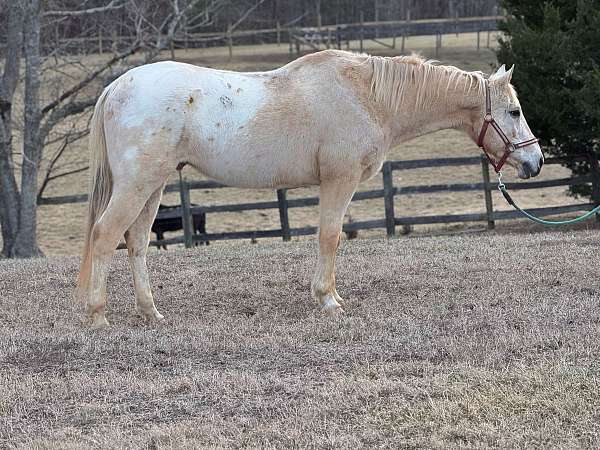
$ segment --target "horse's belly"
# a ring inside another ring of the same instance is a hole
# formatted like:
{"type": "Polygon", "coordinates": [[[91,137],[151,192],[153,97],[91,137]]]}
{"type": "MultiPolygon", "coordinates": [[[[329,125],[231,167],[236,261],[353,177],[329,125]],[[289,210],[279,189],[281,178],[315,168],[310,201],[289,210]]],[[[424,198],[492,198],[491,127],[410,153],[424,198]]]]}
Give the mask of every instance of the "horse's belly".
{"type": "Polygon", "coordinates": [[[310,155],[310,149],[306,148],[293,152],[283,144],[279,147],[264,147],[232,144],[221,146],[220,151],[200,148],[189,162],[207,176],[228,185],[240,187],[257,188],[273,188],[296,187],[314,185],[319,183],[318,175],[314,165],[315,158],[310,155]]]}

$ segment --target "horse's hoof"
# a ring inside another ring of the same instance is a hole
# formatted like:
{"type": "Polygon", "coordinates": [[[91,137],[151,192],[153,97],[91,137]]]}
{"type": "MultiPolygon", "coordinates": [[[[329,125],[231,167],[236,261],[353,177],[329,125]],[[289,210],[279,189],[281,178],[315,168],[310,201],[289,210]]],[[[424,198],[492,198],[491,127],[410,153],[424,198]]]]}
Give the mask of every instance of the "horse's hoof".
{"type": "Polygon", "coordinates": [[[324,310],[324,313],[329,316],[331,317],[340,316],[344,314],[345,314],[345,310],[340,306],[337,306],[337,307],[330,309],[324,310]]]}
{"type": "Polygon", "coordinates": [[[147,313],[143,311],[138,309],[138,311],[145,320],[146,322],[151,323],[156,323],[160,322],[164,320],[164,316],[160,313],[158,311],[154,306],[151,311],[147,313]]]}
{"type": "Polygon", "coordinates": [[[345,313],[342,307],[336,300],[335,296],[328,294],[324,299],[322,305],[321,311],[325,314],[331,316],[335,316],[345,313]]]}
{"type": "Polygon", "coordinates": [[[334,294],[335,299],[341,306],[345,306],[345,301],[341,298],[337,292],[337,291],[334,290],[333,294],[334,294]]]}
{"type": "Polygon", "coordinates": [[[99,314],[97,313],[91,316],[91,328],[94,330],[100,330],[108,327],[109,323],[106,319],[104,315],[105,314],[99,314]]]}
{"type": "Polygon", "coordinates": [[[157,311],[155,311],[154,315],[149,318],[150,321],[158,322],[162,322],[164,320],[164,316],[157,311]]]}

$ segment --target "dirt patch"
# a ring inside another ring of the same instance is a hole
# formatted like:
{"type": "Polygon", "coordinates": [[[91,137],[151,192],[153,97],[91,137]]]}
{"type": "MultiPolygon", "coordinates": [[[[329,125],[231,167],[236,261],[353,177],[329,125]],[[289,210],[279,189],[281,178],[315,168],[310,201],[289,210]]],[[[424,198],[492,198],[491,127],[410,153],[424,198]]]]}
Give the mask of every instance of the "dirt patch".
{"type": "Polygon", "coordinates": [[[338,289],[348,305],[346,315],[330,320],[317,313],[308,292],[316,251],[315,242],[268,243],[216,246],[151,254],[148,261],[158,309],[167,317],[164,325],[146,326],[134,313],[132,282],[124,251],[115,258],[108,280],[110,329],[94,333],[81,324],[81,311],[70,302],[79,258],[61,257],[27,261],[0,261],[0,447],[107,448],[118,442],[122,448],[275,447],[425,447],[429,448],[518,447],[597,447],[600,443],[600,295],[597,230],[509,235],[491,233],[467,236],[356,240],[343,243],[338,256],[338,289]]]}

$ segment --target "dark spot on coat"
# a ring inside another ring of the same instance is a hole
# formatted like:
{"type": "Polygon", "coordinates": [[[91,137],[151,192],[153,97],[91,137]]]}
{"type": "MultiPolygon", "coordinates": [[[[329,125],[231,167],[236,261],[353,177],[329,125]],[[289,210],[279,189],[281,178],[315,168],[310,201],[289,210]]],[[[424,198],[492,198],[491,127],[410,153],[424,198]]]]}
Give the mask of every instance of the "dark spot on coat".
{"type": "Polygon", "coordinates": [[[216,125],[217,128],[220,128],[221,127],[221,123],[219,122],[217,122],[216,125]]]}
{"type": "Polygon", "coordinates": [[[238,88],[236,91],[237,94],[239,94],[243,91],[242,88],[238,88]]]}
{"type": "Polygon", "coordinates": [[[230,83],[227,83],[227,86],[230,90],[232,86],[230,83]]]}
{"type": "Polygon", "coordinates": [[[194,101],[194,99],[191,95],[188,100],[188,103],[191,105],[194,101]]]}
{"type": "Polygon", "coordinates": [[[209,137],[208,140],[208,142],[213,142],[214,141],[214,137],[209,137]]]}
{"type": "Polygon", "coordinates": [[[220,99],[221,103],[226,107],[231,107],[233,103],[231,99],[227,96],[224,95],[220,97],[220,99]]]}

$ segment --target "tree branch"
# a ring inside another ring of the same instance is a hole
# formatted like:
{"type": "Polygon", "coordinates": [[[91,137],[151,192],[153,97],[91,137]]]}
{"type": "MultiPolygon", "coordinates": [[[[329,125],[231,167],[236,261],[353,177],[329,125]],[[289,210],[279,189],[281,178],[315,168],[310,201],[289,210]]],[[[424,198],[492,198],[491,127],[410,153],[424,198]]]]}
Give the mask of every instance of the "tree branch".
{"type": "Polygon", "coordinates": [[[101,12],[123,8],[126,4],[126,2],[121,3],[121,1],[113,0],[107,5],[102,7],[98,7],[81,10],[54,11],[47,11],[42,14],[46,17],[55,16],[79,16],[101,12]]]}
{"type": "Polygon", "coordinates": [[[140,47],[138,42],[136,42],[126,51],[116,55],[103,66],[90,74],[83,80],[65,92],[56,99],[42,108],[41,113],[43,117],[45,115],[65,100],[76,94],[94,80],[102,73],[117,62],[135,53],[140,47]]]}
{"type": "Polygon", "coordinates": [[[265,0],[260,0],[250,8],[241,16],[239,20],[234,23],[228,30],[228,32],[232,32],[250,15],[256,8],[262,4],[265,0]]]}
{"type": "Polygon", "coordinates": [[[73,170],[56,175],[51,175],[54,167],[69,145],[86,136],[89,134],[89,129],[75,133],[70,132],[65,136],[62,144],[49,163],[43,180],[41,186],[38,191],[37,197],[40,199],[49,182],[57,178],[71,174],[80,172],[87,169],[88,167],[73,170]]]}
{"type": "Polygon", "coordinates": [[[74,101],[64,105],[59,108],[54,109],[41,128],[40,133],[41,138],[45,139],[53,128],[62,120],[67,117],[72,115],[79,114],[94,106],[96,102],[96,96],[79,101],[74,101]]]}

